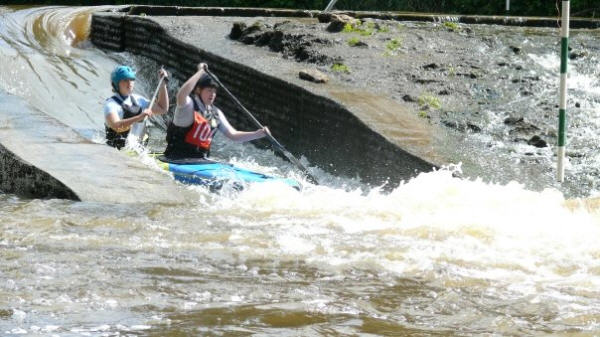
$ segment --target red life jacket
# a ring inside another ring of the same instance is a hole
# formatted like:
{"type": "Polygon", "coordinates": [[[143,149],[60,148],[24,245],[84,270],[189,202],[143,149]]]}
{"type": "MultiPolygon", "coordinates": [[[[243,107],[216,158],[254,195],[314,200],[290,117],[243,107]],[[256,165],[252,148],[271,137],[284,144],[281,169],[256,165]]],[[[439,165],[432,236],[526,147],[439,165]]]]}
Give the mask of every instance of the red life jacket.
{"type": "Polygon", "coordinates": [[[217,129],[217,125],[212,126],[211,121],[207,120],[204,116],[197,111],[194,111],[194,121],[191,127],[185,136],[185,142],[192,145],[208,151],[211,145],[212,139],[217,129]]]}
{"type": "Polygon", "coordinates": [[[165,156],[171,158],[189,158],[208,157],[213,137],[217,130],[219,125],[219,120],[216,112],[208,110],[202,103],[197,101],[196,97],[191,95],[194,106],[194,120],[191,126],[185,127],[180,127],[171,122],[167,130],[167,146],[164,152],[165,156]]]}

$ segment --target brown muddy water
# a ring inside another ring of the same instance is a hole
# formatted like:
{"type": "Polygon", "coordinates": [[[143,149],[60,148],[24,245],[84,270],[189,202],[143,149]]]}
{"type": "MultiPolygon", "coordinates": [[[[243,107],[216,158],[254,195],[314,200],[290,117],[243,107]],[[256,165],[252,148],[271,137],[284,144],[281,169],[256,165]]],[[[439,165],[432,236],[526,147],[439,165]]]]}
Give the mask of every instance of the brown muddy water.
{"type": "MultiPolygon", "coordinates": [[[[516,183],[500,184],[457,178],[448,170],[422,174],[386,194],[353,181],[317,172],[323,186],[307,186],[301,193],[282,185],[254,185],[239,193],[228,189],[216,194],[201,188],[190,188],[196,196],[183,206],[98,204],[56,200],[28,200],[0,193],[0,335],[5,336],[364,336],[512,336],[533,335],[594,336],[600,332],[600,216],[593,210],[566,204],[564,196],[556,190],[531,191],[516,183]]],[[[110,95],[108,76],[114,65],[131,55],[109,55],[90,46],[84,38],[91,8],[45,7],[24,9],[0,7],[0,86],[3,91],[18,96],[91,138],[100,141],[102,128],[101,102],[110,95]]],[[[222,142],[223,156],[243,166],[294,177],[294,170],[265,150],[222,142]]],[[[141,80],[137,91],[146,94],[153,89],[141,80]]]]}

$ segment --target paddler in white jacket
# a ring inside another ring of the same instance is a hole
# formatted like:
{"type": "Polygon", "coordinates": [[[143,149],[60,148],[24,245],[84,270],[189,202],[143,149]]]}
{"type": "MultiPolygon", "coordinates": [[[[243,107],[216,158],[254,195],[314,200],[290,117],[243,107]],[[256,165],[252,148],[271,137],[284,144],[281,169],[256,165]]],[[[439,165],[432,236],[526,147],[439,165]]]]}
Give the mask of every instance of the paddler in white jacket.
{"type": "MultiPolygon", "coordinates": [[[[106,144],[120,149],[125,146],[127,137],[132,127],[136,123],[145,123],[145,119],[153,115],[163,114],[168,111],[168,94],[165,80],[161,81],[160,87],[158,90],[158,96],[152,107],[149,107],[150,101],[144,97],[133,93],[136,77],[135,72],[128,66],[120,65],[115,68],[111,74],[111,84],[114,95],[106,100],[104,105],[104,109],[106,140],[106,144]]],[[[159,72],[159,80],[163,78],[167,79],[167,73],[163,68],[159,72]]]]}

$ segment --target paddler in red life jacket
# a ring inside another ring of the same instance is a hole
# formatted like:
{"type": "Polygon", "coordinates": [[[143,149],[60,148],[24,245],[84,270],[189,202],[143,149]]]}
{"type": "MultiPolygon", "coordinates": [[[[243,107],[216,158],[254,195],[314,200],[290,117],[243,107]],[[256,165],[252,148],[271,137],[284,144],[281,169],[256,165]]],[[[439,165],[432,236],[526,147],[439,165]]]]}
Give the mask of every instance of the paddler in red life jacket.
{"type": "Polygon", "coordinates": [[[167,145],[163,155],[171,159],[192,158],[203,158],[208,157],[213,137],[217,130],[221,131],[227,138],[239,142],[245,142],[265,137],[269,132],[267,127],[250,132],[239,131],[232,127],[221,110],[214,105],[217,92],[219,85],[203,70],[208,66],[201,62],[198,66],[198,71],[187,80],[178,91],[176,99],[177,105],[173,119],[168,128],[166,137],[167,145]]]}
{"type": "MultiPolygon", "coordinates": [[[[142,96],[133,93],[136,76],[135,72],[129,67],[121,65],[116,67],[111,74],[111,84],[114,95],[105,101],[104,108],[106,139],[106,144],[120,149],[125,146],[126,138],[133,124],[140,122],[144,123],[145,118],[157,114],[164,114],[168,109],[168,94],[166,85],[166,81],[163,81],[159,90],[158,97],[152,107],[147,107],[150,103],[148,99],[142,96]]],[[[162,69],[159,72],[159,79],[163,77],[167,77],[167,72],[162,69]]]]}

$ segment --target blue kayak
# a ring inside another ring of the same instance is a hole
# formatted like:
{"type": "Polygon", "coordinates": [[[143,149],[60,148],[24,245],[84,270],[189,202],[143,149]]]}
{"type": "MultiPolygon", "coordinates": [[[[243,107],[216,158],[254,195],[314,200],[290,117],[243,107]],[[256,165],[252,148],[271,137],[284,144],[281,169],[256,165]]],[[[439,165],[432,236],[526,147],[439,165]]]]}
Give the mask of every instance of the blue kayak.
{"type": "Polygon", "coordinates": [[[301,185],[295,180],[287,178],[275,177],[237,167],[231,164],[219,162],[208,159],[200,158],[172,159],[162,156],[158,156],[157,159],[160,166],[165,170],[171,172],[176,180],[186,184],[201,185],[207,186],[212,190],[218,190],[226,183],[232,183],[236,189],[243,189],[244,186],[250,183],[258,183],[272,181],[277,181],[282,182],[298,190],[301,190],[301,185]]]}

